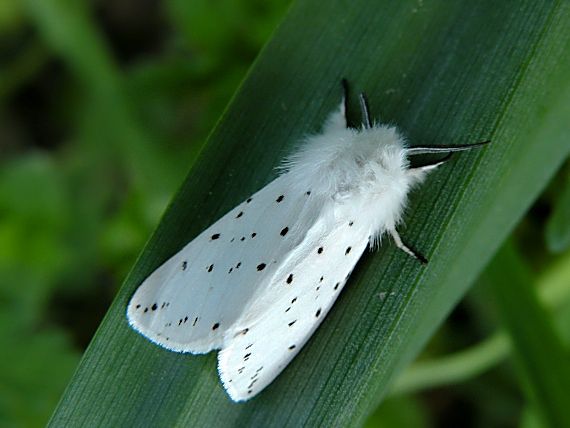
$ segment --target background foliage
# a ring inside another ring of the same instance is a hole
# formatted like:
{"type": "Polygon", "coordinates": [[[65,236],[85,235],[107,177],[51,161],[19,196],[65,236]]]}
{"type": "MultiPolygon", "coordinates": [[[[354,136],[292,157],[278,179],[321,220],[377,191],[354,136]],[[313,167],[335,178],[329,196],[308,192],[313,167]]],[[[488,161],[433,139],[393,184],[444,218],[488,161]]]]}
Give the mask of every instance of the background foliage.
{"type": "MultiPolygon", "coordinates": [[[[284,0],[219,2],[172,0],[162,2],[126,0],[88,3],[58,0],[44,2],[6,0],[0,7],[0,362],[0,426],[44,426],[109,304],[176,189],[195,160],[203,142],[275,25],[281,20],[289,3],[284,0]],[[62,35],[71,33],[77,37],[71,41],[62,35]]],[[[565,399],[565,375],[543,376],[568,362],[570,273],[570,170],[566,164],[533,206],[485,274],[432,339],[421,358],[396,383],[392,394],[368,420],[368,426],[425,426],[463,423],[468,419],[473,426],[560,425],[568,420],[559,401],[565,399]],[[515,280],[518,287],[504,287],[515,280]]]]}

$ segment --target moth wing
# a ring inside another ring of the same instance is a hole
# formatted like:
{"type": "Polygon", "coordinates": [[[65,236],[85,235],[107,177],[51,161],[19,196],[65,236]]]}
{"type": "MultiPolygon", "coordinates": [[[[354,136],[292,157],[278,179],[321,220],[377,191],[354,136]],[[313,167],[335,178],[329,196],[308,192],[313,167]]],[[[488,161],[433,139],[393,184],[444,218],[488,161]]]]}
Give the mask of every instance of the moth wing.
{"type": "Polygon", "coordinates": [[[270,285],[262,288],[263,292],[253,297],[252,304],[237,323],[234,329],[227,332],[224,346],[218,357],[218,369],[225,388],[232,399],[236,401],[246,400],[254,396],[270,384],[295,356],[318,327],[332,306],[350,274],[369,242],[369,228],[359,228],[349,220],[340,222],[330,229],[325,219],[316,223],[299,246],[295,248],[271,280],[270,285]]]}
{"type": "Polygon", "coordinates": [[[222,346],[224,334],[237,320],[260,284],[267,283],[283,259],[298,243],[296,239],[305,234],[302,226],[310,221],[303,216],[311,216],[309,198],[306,192],[293,193],[285,174],[272,182],[228,213],[194,239],[157,269],[143,281],[131,299],[127,309],[127,317],[132,327],[154,342],[173,351],[197,353],[204,353],[222,346]],[[295,228],[296,233],[289,232],[295,228]]]}

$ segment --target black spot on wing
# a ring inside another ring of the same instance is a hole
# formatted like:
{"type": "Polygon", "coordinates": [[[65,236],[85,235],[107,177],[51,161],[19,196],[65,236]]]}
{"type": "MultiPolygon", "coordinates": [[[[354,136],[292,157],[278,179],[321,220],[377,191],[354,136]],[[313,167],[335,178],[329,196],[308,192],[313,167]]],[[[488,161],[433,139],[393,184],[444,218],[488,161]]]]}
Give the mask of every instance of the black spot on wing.
{"type": "Polygon", "coordinates": [[[280,235],[284,237],[287,233],[288,233],[289,229],[290,228],[286,227],[284,228],[280,231],[280,235]]]}
{"type": "Polygon", "coordinates": [[[257,271],[262,271],[266,266],[266,264],[264,263],[259,263],[261,264],[257,265],[257,271]]]}
{"type": "Polygon", "coordinates": [[[220,324],[221,323],[216,323],[212,326],[212,330],[215,330],[219,328],[220,324]]]}
{"type": "Polygon", "coordinates": [[[221,235],[218,233],[216,233],[211,236],[211,240],[215,240],[219,239],[221,235]]]}
{"type": "Polygon", "coordinates": [[[284,195],[280,195],[276,200],[277,203],[279,203],[283,201],[284,197],[284,195]]]}
{"type": "Polygon", "coordinates": [[[286,280],[287,284],[291,284],[293,281],[293,274],[291,273],[287,278],[286,280]]]}

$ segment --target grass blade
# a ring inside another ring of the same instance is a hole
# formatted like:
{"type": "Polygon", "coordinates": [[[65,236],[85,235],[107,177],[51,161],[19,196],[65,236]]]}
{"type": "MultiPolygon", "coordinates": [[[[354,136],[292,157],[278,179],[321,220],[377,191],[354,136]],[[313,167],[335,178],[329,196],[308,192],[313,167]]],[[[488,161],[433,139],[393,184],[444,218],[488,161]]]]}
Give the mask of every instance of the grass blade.
{"type": "Polygon", "coordinates": [[[548,220],[546,231],[546,241],[550,250],[554,252],[561,252],[570,247],[570,172],[569,172],[564,183],[563,184],[564,186],[560,194],[555,202],[554,208],[548,220]]]}
{"type": "Polygon", "coordinates": [[[512,246],[506,245],[495,257],[486,274],[490,287],[490,292],[494,295],[497,306],[513,344],[514,359],[519,369],[521,380],[534,405],[548,425],[554,427],[570,426],[570,410],[568,406],[570,387],[570,366],[568,362],[568,354],[559,336],[555,331],[549,316],[538,300],[537,292],[529,278],[527,268],[512,246]]]}

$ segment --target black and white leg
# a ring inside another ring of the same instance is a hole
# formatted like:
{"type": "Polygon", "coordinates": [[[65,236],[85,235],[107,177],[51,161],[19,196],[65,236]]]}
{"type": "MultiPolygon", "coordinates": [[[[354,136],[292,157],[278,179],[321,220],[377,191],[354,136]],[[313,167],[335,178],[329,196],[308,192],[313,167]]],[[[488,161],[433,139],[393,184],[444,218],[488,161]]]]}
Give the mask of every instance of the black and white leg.
{"type": "Polygon", "coordinates": [[[424,172],[428,172],[434,169],[435,169],[446,162],[452,157],[452,153],[448,153],[443,159],[423,165],[411,168],[408,169],[412,173],[416,171],[424,172]]]}
{"type": "Polygon", "coordinates": [[[428,260],[421,254],[408,246],[403,242],[396,229],[391,229],[389,232],[395,244],[398,248],[414,258],[423,264],[427,264],[428,260]]]}

